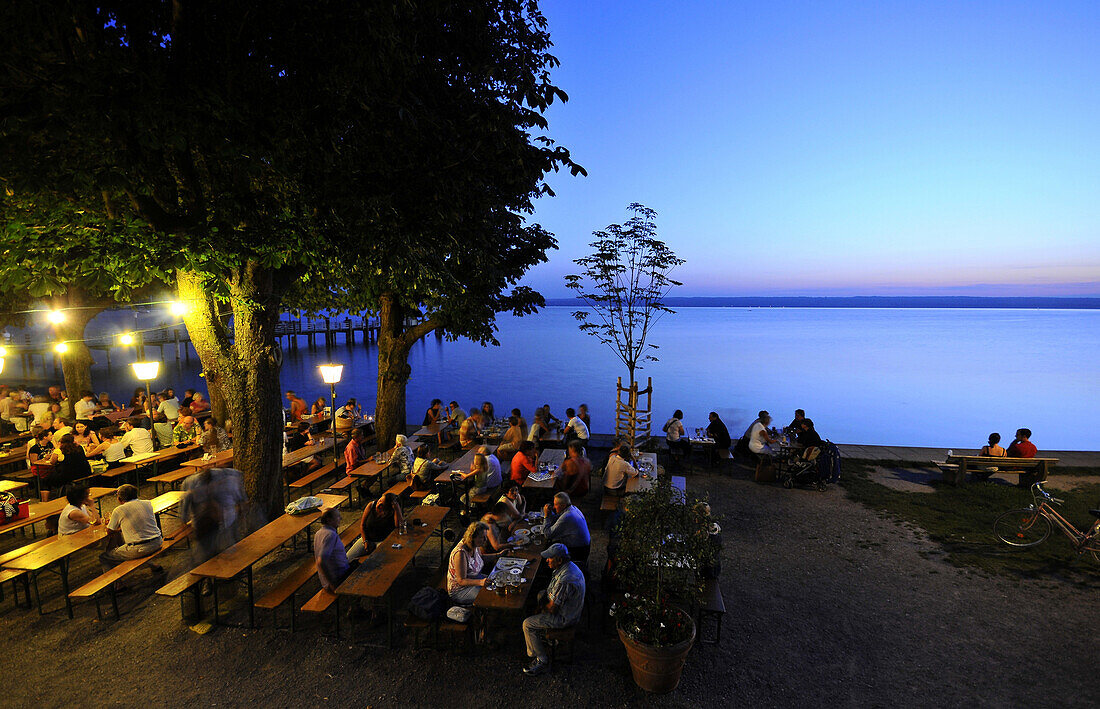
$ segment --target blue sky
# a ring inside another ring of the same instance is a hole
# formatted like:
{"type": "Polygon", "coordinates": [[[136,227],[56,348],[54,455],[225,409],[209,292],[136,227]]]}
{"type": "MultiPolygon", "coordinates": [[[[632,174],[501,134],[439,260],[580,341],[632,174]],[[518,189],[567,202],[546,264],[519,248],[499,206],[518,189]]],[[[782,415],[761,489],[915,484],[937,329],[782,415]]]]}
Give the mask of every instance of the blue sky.
{"type": "Polygon", "coordinates": [[[525,279],[550,298],[566,295],[561,276],[574,270],[571,260],[587,253],[592,230],[626,219],[626,205],[637,200],[657,210],[660,236],[688,262],[676,274],[685,284],[678,295],[849,295],[853,294],[1100,295],[1100,2],[680,2],[543,0],[560,66],[552,75],[571,100],[550,110],[551,133],[589,172],[589,177],[550,176],[558,197],[539,200],[534,218],[557,235],[561,248],[525,279]]]}

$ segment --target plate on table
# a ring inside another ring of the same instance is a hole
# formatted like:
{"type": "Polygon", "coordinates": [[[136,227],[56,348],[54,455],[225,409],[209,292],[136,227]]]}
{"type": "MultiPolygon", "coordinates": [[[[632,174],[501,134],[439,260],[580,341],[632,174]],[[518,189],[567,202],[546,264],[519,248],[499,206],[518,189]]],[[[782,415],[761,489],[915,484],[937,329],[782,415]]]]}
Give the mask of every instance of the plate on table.
{"type": "Polygon", "coordinates": [[[512,540],[508,540],[515,546],[520,547],[528,545],[531,541],[527,538],[523,537],[524,538],[513,538],[512,540]]]}
{"type": "Polygon", "coordinates": [[[537,525],[533,525],[529,530],[530,534],[539,534],[543,532],[544,527],[541,523],[537,525]]]}
{"type": "Polygon", "coordinates": [[[522,574],[522,569],[518,568],[511,568],[510,570],[509,568],[509,573],[514,576],[518,576],[522,574]]]}

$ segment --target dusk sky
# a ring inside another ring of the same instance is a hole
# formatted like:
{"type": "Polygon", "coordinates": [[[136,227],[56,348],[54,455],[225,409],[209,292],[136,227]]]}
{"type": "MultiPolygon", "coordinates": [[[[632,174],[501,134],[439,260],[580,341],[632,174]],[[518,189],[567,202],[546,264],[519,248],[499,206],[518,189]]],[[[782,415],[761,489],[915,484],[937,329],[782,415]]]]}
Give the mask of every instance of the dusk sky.
{"type": "Polygon", "coordinates": [[[566,296],[561,276],[575,270],[571,260],[585,254],[592,230],[627,219],[626,205],[637,200],[657,210],[659,234],[688,263],[676,273],[685,284],[677,295],[1100,295],[1100,2],[890,2],[684,2],[545,0],[542,4],[561,65],[552,76],[571,98],[550,111],[551,133],[589,172],[587,179],[555,174],[549,179],[558,196],[539,200],[535,218],[558,237],[560,249],[526,279],[550,298],[566,296]]]}

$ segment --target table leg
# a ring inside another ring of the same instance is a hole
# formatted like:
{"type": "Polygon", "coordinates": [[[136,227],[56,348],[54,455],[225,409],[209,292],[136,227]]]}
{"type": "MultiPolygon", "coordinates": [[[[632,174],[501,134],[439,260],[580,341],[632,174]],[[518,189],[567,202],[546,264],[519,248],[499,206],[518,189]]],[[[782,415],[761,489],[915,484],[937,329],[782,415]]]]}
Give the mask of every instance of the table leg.
{"type": "Polygon", "coordinates": [[[213,625],[217,626],[220,624],[219,611],[220,604],[219,603],[218,588],[217,579],[211,578],[210,583],[212,584],[214,603],[214,616],[213,625]]]}
{"type": "Polygon", "coordinates": [[[60,572],[68,617],[72,620],[74,617],[72,602],[69,593],[68,570],[69,568],[68,557],[61,559],[60,568],[60,572]]]}
{"type": "Polygon", "coordinates": [[[255,627],[254,620],[254,603],[253,572],[252,566],[249,566],[247,570],[249,614],[249,625],[250,629],[255,627]]]}

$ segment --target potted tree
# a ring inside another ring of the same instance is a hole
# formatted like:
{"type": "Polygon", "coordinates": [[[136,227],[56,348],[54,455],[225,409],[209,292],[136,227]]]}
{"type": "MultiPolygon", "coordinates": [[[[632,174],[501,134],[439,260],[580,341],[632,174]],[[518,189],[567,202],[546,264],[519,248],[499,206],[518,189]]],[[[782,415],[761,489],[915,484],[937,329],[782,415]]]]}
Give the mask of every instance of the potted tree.
{"type": "Polygon", "coordinates": [[[678,686],[685,659],[694,642],[696,629],[689,610],[699,603],[703,584],[702,571],[706,565],[713,563],[718,552],[710,534],[715,523],[706,505],[688,502],[680,491],[673,488],[667,477],[661,477],[649,491],[628,498],[620,518],[614,526],[612,545],[612,578],[619,598],[612,606],[620,638],[626,649],[635,682],[648,692],[668,693],[678,686]]]}

